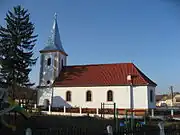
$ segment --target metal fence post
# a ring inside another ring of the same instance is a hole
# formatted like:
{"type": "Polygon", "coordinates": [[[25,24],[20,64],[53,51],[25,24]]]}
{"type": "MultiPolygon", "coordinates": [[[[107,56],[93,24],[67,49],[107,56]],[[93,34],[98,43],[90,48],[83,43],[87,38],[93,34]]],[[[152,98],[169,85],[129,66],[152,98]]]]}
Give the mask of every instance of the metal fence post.
{"type": "Polygon", "coordinates": [[[49,114],[51,111],[51,105],[47,106],[49,107],[48,110],[49,114]]]}
{"type": "Polygon", "coordinates": [[[172,108],[171,110],[171,116],[175,115],[174,114],[174,110],[172,108]]]}
{"type": "Polygon", "coordinates": [[[83,108],[79,107],[80,111],[80,114],[82,114],[82,109],[83,108]]]}
{"type": "Polygon", "coordinates": [[[96,108],[96,113],[98,116],[99,112],[99,108],[96,108]]]}
{"type": "Polygon", "coordinates": [[[151,112],[151,116],[154,117],[154,109],[152,109],[151,112]]]}
{"type": "Polygon", "coordinates": [[[107,127],[107,131],[108,135],[113,135],[113,131],[112,126],[108,125],[107,127]]]}
{"type": "Polygon", "coordinates": [[[37,107],[37,105],[35,103],[34,106],[35,110],[37,107]]]}
{"type": "Polygon", "coordinates": [[[160,131],[160,135],[165,135],[164,128],[164,123],[163,122],[159,122],[158,124],[160,131]]]}
{"type": "Polygon", "coordinates": [[[64,116],[66,112],[66,106],[64,106],[64,116]]]}

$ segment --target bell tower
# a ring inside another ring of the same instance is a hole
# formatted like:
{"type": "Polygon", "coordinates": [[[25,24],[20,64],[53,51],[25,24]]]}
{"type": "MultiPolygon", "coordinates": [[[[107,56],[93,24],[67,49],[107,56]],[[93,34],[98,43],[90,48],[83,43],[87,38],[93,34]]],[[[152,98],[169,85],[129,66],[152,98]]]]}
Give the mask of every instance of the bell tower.
{"type": "Polygon", "coordinates": [[[53,28],[52,26],[51,34],[45,47],[43,48],[45,49],[40,50],[41,57],[40,62],[40,71],[39,84],[40,88],[42,86],[51,86],[53,83],[55,79],[59,74],[64,65],[65,66],[66,66],[67,58],[68,55],[67,54],[63,48],[62,43],[60,37],[57,20],[57,14],[55,13],[54,17],[53,28]]]}

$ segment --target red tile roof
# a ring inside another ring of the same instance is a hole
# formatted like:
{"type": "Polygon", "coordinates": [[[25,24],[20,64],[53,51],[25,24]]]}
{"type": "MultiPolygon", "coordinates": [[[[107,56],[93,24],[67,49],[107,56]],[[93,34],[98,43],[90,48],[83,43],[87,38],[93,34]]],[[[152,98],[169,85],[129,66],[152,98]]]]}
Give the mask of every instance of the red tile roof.
{"type": "Polygon", "coordinates": [[[57,86],[77,87],[82,86],[103,86],[124,85],[128,85],[131,83],[127,81],[127,77],[129,74],[138,76],[133,79],[133,84],[136,85],[149,85],[156,86],[156,84],[145,75],[132,63],[117,63],[115,64],[102,64],[86,65],[82,65],[68,66],[64,67],[60,73],[59,77],[55,79],[54,86],[57,86]]]}

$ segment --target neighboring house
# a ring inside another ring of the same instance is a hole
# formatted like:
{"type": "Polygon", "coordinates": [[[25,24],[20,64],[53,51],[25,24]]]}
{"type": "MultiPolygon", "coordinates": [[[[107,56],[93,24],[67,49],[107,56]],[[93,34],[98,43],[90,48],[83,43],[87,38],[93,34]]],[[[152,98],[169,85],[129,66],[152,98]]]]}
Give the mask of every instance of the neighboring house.
{"type": "Polygon", "coordinates": [[[156,95],[156,106],[160,107],[161,106],[166,107],[167,106],[166,101],[164,97],[168,96],[166,95],[156,95]]]}
{"type": "Polygon", "coordinates": [[[139,69],[132,63],[126,63],[104,64],[81,65],[77,65],[67,66],[67,54],[64,50],[61,42],[56,17],[55,17],[52,31],[52,35],[49,40],[47,45],[44,49],[40,51],[41,55],[40,79],[38,89],[38,106],[46,106],[50,103],[54,107],[64,107],[62,106],[71,107],[94,108],[100,108],[102,103],[107,103],[106,107],[113,108],[113,103],[116,103],[116,107],[120,109],[128,109],[132,108],[139,109],[148,109],[156,107],[155,103],[155,92],[156,84],[151,80],[139,69]]]}
{"type": "MultiPolygon", "coordinates": [[[[17,86],[15,89],[14,94],[15,92],[15,101],[21,104],[21,103],[25,104],[29,103],[32,104],[36,104],[37,102],[37,90],[32,88],[22,87],[17,86]]],[[[12,89],[9,88],[8,91],[9,95],[11,93],[12,89]]]]}
{"type": "MultiPolygon", "coordinates": [[[[14,91],[14,97],[16,102],[22,104],[20,103],[25,103],[23,104],[28,103],[33,104],[33,105],[37,103],[37,92],[36,90],[31,88],[23,87],[16,86],[15,90],[14,91]]],[[[6,102],[8,98],[7,99],[8,95],[10,97],[12,97],[12,89],[10,88],[6,89],[2,88],[0,88],[0,99],[2,99],[3,98],[6,102]]]]}
{"type": "Polygon", "coordinates": [[[173,99],[173,105],[176,106],[180,106],[180,93],[179,93],[175,94],[175,95],[173,99]]]}
{"type": "Polygon", "coordinates": [[[157,99],[160,97],[162,98],[158,101],[159,100],[156,100],[156,106],[180,106],[180,93],[176,92],[173,93],[173,98],[171,94],[167,95],[157,95],[156,98],[157,99]]]}

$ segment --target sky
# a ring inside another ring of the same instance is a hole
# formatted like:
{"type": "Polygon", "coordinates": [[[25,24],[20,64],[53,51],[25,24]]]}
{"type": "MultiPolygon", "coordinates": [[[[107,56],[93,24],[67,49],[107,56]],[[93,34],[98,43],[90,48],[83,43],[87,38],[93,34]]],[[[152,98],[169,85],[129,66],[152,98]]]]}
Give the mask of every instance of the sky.
{"type": "MultiPolygon", "coordinates": [[[[38,34],[36,45],[34,49],[35,57],[39,57],[40,55],[39,50],[44,48],[47,42],[53,23],[54,14],[56,11],[60,34],[64,49],[68,54],[68,65],[110,63],[132,62],[140,69],[151,79],[157,83],[157,93],[168,93],[170,84],[174,86],[174,91],[180,91],[180,1],[176,0],[52,0],[48,1],[42,0],[0,0],[0,25],[4,26],[5,23],[4,19],[8,10],[12,10],[13,6],[20,4],[31,13],[31,20],[35,26],[35,34],[38,34]]],[[[31,81],[36,83],[38,86],[39,78],[39,58],[30,75],[31,81]]]]}

